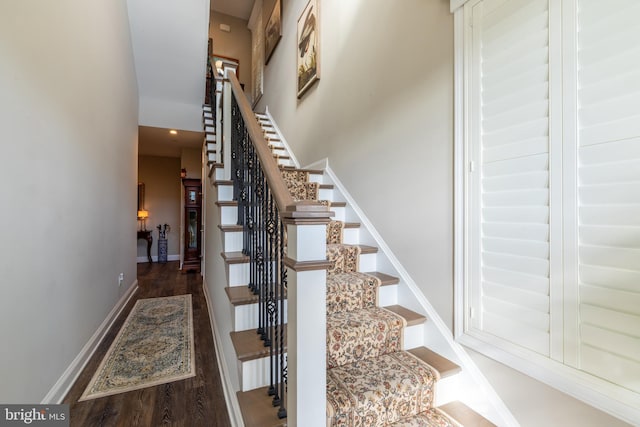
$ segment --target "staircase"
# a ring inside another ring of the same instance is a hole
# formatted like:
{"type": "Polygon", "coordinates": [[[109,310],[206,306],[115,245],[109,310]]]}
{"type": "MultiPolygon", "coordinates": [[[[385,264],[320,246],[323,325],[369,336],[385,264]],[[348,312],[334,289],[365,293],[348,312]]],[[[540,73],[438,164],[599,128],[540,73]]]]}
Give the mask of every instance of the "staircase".
{"type": "MultiPolygon", "coordinates": [[[[403,284],[366,229],[362,229],[356,213],[323,169],[300,169],[268,114],[256,114],[257,122],[293,199],[328,206],[333,215],[326,229],[327,283],[326,304],[326,340],[327,426],[494,426],[489,421],[456,399],[457,377],[463,372],[460,366],[429,348],[424,338],[430,322],[419,307],[398,305],[403,284]]],[[[239,387],[237,397],[244,425],[250,427],[286,426],[287,421],[284,410],[273,402],[270,350],[260,337],[259,298],[249,287],[249,257],[242,250],[246,243],[243,226],[238,221],[238,202],[234,198],[233,181],[225,178],[214,130],[208,135],[205,148],[209,162],[211,184],[216,188],[217,198],[215,204],[219,212],[223,251],[220,255],[224,261],[227,282],[224,291],[231,307],[232,327],[230,337],[237,360],[239,387]]],[[[286,325],[286,291],[281,296],[286,325]]],[[[287,339],[285,333],[283,351],[286,352],[287,339]]]]}

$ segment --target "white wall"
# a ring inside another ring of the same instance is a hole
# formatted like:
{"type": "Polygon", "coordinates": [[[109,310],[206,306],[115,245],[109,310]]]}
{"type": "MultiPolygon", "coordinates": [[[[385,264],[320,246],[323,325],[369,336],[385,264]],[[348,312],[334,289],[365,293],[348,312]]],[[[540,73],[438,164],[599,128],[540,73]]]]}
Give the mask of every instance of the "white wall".
{"type": "Polygon", "coordinates": [[[202,105],[204,101],[209,11],[209,0],[127,0],[129,14],[132,24],[131,29],[140,99],[139,125],[195,131],[202,131],[202,105]]]}
{"type": "Polygon", "coordinates": [[[0,160],[0,232],[0,280],[3,286],[0,301],[0,403],[37,403],[42,400],[99,326],[124,292],[136,279],[136,232],[137,91],[125,0],[109,1],[60,0],[53,2],[26,0],[4,0],[0,4],[0,119],[2,153],[0,160]],[[118,275],[122,272],[125,278],[123,286],[118,288],[118,275]]]}
{"type": "Polygon", "coordinates": [[[268,107],[298,158],[304,165],[328,156],[331,166],[449,327],[452,327],[453,280],[452,276],[453,101],[453,19],[447,1],[403,0],[402,5],[384,0],[320,1],[321,43],[321,80],[298,101],[296,97],[296,23],[307,0],[292,0],[283,4],[283,37],[265,71],[265,94],[257,108],[268,107]]]}

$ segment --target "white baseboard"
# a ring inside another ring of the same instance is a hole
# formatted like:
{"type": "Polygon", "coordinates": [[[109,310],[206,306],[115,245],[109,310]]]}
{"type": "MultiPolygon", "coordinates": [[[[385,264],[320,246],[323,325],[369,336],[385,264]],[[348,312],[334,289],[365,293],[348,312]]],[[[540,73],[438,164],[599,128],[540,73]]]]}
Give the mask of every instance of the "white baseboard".
{"type": "Polygon", "coordinates": [[[109,313],[105,319],[69,366],[42,400],[40,404],[60,404],[66,396],[69,391],[88,362],[91,358],[113,324],[138,288],[138,282],[136,279],[127,290],[109,313]]]}
{"type": "MultiPolygon", "coordinates": [[[[176,255],[168,255],[167,258],[168,261],[179,261],[180,259],[180,255],[178,254],[174,254],[176,255]]],[[[143,257],[137,257],[136,259],[137,263],[147,263],[149,259],[145,256],[141,256],[143,257]]],[[[152,256],[152,260],[153,262],[157,262],[158,258],[157,256],[152,256]]]]}
{"type": "Polygon", "coordinates": [[[233,385],[230,380],[230,375],[222,353],[223,344],[220,341],[219,334],[212,307],[210,303],[210,299],[206,282],[203,279],[203,289],[209,315],[217,361],[221,378],[221,382],[230,420],[232,427],[244,427],[244,423],[236,394],[235,394],[233,385]]]}

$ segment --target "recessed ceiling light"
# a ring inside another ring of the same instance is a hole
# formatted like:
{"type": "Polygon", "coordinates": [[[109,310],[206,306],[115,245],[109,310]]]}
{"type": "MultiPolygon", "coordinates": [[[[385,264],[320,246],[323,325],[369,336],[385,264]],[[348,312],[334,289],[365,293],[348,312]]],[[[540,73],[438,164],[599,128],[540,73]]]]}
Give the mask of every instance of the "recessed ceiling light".
{"type": "Polygon", "coordinates": [[[173,135],[177,135],[178,131],[177,133],[177,130],[170,130],[169,133],[173,135]]]}

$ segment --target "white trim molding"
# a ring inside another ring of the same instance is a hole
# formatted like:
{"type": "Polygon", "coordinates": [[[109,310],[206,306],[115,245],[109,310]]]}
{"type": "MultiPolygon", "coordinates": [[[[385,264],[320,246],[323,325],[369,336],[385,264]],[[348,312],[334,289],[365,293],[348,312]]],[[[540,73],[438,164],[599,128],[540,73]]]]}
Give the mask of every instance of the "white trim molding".
{"type": "Polygon", "coordinates": [[[91,358],[106,335],[127,304],[138,289],[138,282],[136,279],[111,310],[105,319],[61,376],[42,400],[40,404],[60,404],[66,396],[84,368],[91,358]]]}

